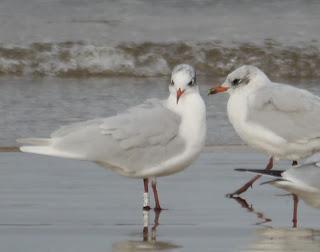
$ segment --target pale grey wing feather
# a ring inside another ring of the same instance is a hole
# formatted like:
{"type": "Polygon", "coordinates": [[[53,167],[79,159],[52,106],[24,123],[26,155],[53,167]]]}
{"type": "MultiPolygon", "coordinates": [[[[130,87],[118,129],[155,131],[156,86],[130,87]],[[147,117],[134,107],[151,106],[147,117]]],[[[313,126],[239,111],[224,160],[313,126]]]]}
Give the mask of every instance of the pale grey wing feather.
{"type": "Polygon", "coordinates": [[[320,168],[314,164],[310,164],[308,165],[304,165],[296,167],[293,167],[282,173],[284,180],[276,181],[272,184],[291,193],[295,194],[307,204],[311,206],[316,208],[320,208],[320,168]]]}
{"type": "Polygon", "coordinates": [[[309,165],[305,165],[294,167],[293,167],[284,172],[282,176],[286,179],[295,183],[312,187],[316,188],[320,190],[320,167],[314,164],[307,164],[309,165]]]}
{"type": "Polygon", "coordinates": [[[62,126],[57,130],[52,133],[51,133],[50,137],[53,138],[57,138],[67,136],[67,135],[76,132],[74,131],[80,130],[85,128],[90,127],[94,125],[98,125],[102,123],[103,122],[103,118],[97,118],[95,119],[86,121],[78,122],[67,125],[62,126]]]}
{"type": "Polygon", "coordinates": [[[125,150],[134,147],[143,147],[153,145],[165,145],[173,138],[177,136],[180,123],[180,117],[165,106],[163,101],[156,99],[150,99],[138,106],[131,108],[124,113],[123,114],[105,119],[102,125],[100,126],[104,135],[111,135],[114,139],[118,140],[120,144],[125,150]]]}
{"type": "Polygon", "coordinates": [[[247,121],[261,126],[273,132],[287,141],[293,143],[305,143],[309,141],[320,137],[320,98],[307,91],[295,88],[287,85],[273,83],[257,91],[254,96],[248,96],[248,110],[247,121]]]}
{"type": "Polygon", "coordinates": [[[78,155],[82,156],[86,159],[109,165],[113,167],[122,169],[126,173],[134,173],[141,170],[159,165],[165,161],[183,151],[185,145],[184,141],[179,135],[180,117],[165,107],[162,100],[147,100],[144,104],[132,108],[121,114],[111,117],[103,119],[98,119],[66,126],[53,133],[52,136],[55,140],[54,148],[68,152],[74,152],[78,155]]]}

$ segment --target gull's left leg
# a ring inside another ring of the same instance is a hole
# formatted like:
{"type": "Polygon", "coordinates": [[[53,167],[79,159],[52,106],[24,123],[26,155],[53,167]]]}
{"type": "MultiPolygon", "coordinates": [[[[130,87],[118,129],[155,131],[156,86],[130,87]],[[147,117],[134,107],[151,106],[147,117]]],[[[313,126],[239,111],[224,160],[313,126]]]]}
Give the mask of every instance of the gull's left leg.
{"type": "MultiPolygon", "coordinates": [[[[249,181],[237,190],[235,192],[225,195],[228,197],[234,197],[235,195],[239,195],[244,192],[249,188],[252,187],[253,183],[261,177],[263,175],[257,175],[254,177],[249,181]]],[[[271,170],[273,167],[273,157],[270,157],[269,161],[266,167],[265,166],[265,170],[271,170]]]]}
{"type": "Polygon", "coordinates": [[[157,184],[155,176],[153,179],[152,177],[152,182],[151,182],[154,195],[155,203],[155,210],[159,210],[159,211],[163,209],[161,208],[159,199],[157,190],[156,186],[157,184]]]}
{"type": "Polygon", "coordinates": [[[295,194],[293,194],[293,200],[294,204],[293,213],[293,218],[292,220],[293,224],[293,228],[296,228],[297,226],[298,219],[297,215],[298,209],[298,203],[299,199],[297,195],[295,194]]]}

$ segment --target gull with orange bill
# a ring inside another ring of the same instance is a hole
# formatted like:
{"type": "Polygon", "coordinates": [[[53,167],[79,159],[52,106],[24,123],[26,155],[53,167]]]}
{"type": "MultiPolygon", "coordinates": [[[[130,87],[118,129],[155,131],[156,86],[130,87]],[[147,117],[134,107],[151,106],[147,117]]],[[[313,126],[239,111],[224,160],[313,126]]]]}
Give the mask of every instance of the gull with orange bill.
{"type": "MultiPolygon", "coordinates": [[[[292,165],[297,165],[297,161],[320,151],[320,98],[305,90],[288,85],[272,82],[261,70],[254,66],[244,65],[228,75],[225,81],[221,86],[215,87],[209,90],[209,95],[225,92],[229,93],[229,98],[227,106],[227,111],[229,120],[237,133],[243,141],[253,148],[270,156],[269,161],[265,169],[268,170],[272,169],[274,160],[283,159],[292,160],[292,165]]],[[[240,188],[227,196],[238,195],[246,191],[262,175],[257,175],[240,188]]]]}
{"type": "Polygon", "coordinates": [[[196,71],[189,65],[183,64],[176,66],[173,70],[169,87],[169,97],[165,100],[151,99],[140,105],[129,109],[123,113],[107,118],[96,119],[65,126],[52,133],[49,138],[33,138],[19,139],[18,142],[25,144],[19,148],[23,152],[60,157],[92,161],[121,175],[129,177],[143,179],[144,185],[144,209],[149,210],[148,183],[151,179],[155,202],[155,209],[161,210],[161,208],[156,186],[156,178],[173,174],[182,171],[192,163],[200,153],[205,142],[206,134],[206,113],[204,101],[199,93],[199,88],[196,81],[196,71]]]}

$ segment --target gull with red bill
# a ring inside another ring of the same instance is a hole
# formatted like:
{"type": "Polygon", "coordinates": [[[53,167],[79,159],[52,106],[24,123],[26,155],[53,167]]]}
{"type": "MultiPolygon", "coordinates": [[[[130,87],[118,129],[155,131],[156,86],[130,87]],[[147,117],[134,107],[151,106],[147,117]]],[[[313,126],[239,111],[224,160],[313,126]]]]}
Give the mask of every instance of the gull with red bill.
{"type": "Polygon", "coordinates": [[[50,138],[33,138],[19,139],[18,142],[25,144],[19,148],[23,152],[92,161],[121,175],[129,177],[143,179],[144,185],[144,209],[150,209],[148,191],[149,179],[154,193],[155,209],[161,210],[156,184],[156,177],[171,175],[183,170],[191,164],[201,151],[206,137],[206,115],[205,104],[199,93],[199,89],[196,80],[196,73],[193,67],[189,65],[183,64],[176,66],[173,70],[169,87],[169,97],[165,100],[151,99],[138,106],[129,109],[123,113],[107,118],[96,119],[84,122],[77,123],[62,127],[51,134],[50,138]]]}
{"type": "MultiPolygon", "coordinates": [[[[228,101],[227,110],[229,120],[240,137],[243,141],[253,148],[269,155],[270,159],[265,169],[268,170],[272,169],[274,159],[283,159],[292,160],[292,165],[297,165],[297,161],[320,151],[320,98],[305,90],[288,85],[273,82],[258,68],[250,65],[246,65],[237,69],[228,75],[224,83],[220,86],[215,87],[209,90],[209,95],[224,92],[228,92],[230,96],[228,101]]],[[[257,175],[242,187],[228,195],[231,196],[241,194],[249,188],[261,175],[257,175]]]]}

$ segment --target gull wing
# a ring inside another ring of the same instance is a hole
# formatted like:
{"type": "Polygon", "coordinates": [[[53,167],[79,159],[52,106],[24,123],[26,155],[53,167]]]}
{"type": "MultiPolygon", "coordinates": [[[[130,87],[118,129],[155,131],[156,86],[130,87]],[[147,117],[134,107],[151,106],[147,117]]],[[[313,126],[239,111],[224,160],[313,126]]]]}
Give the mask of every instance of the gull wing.
{"type": "Polygon", "coordinates": [[[272,83],[260,89],[255,94],[248,97],[248,110],[247,121],[274,133],[275,134],[290,143],[307,143],[310,141],[320,138],[320,98],[307,91],[283,84],[272,83]]]}
{"type": "Polygon", "coordinates": [[[185,142],[179,135],[180,117],[166,107],[164,101],[155,99],[151,99],[140,105],[129,109],[123,113],[115,116],[82,122],[62,127],[58,130],[52,133],[50,138],[43,141],[33,141],[29,139],[19,141],[25,143],[29,141],[30,144],[41,142],[42,145],[25,146],[20,147],[22,151],[55,156],[66,157],[95,161],[102,164],[108,165],[112,168],[120,170],[125,175],[133,175],[137,172],[146,168],[151,168],[155,166],[161,166],[162,163],[182,152],[185,147],[185,142]],[[43,145],[45,141],[48,145],[43,145]]]}

